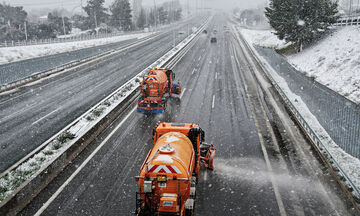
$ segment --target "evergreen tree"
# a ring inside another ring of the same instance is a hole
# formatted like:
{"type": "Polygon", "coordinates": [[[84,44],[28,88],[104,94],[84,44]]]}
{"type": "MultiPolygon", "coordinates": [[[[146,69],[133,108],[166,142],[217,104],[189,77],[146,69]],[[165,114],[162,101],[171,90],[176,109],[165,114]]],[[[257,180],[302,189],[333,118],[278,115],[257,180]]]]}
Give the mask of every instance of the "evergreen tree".
{"type": "Polygon", "coordinates": [[[269,7],[265,8],[265,14],[279,39],[284,39],[288,42],[297,43],[301,52],[303,44],[308,44],[320,36],[323,32],[327,30],[331,24],[335,23],[338,18],[337,13],[337,3],[330,0],[271,0],[269,7]]]}
{"type": "Polygon", "coordinates": [[[57,14],[58,13],[52,14],[54,13],[49,13],[48,16],[48,20],[49,24],[51,27],[51,29],[55,29],[55,34],[58,35],[64,35],[64,26],[65,28],[65,34],[68,34],[71,30],[71,24],[68,17],[63,17],[57,14]]]}
{"type": "Polygon", "coordinates": [[[111,25],[115,27],[119,28],[126,31],[131,30],[132,23],[131,19],[132,19],[130,4],[128,0],[115,0],[111,6],[110,8],[111,14],[111,25]]]}
{"type": "Polygon", "coordinates": [[[146,21],[147,21],[146,18],[146,13],[144,9],[142,8],[140,12],[139,17],[137,20],[136,26],[141,29],[142,29],[147,26],[145,25],[147,24],[146,21]]]}
{"type": "Polygon", "coordinates": [[[84,16],[76,14],[72,16],[71,19],[73,22],[73,27],[76,28],[83,30],[87,30],[91,28],[91,25],[88,18],[84,16]]]}
{"type": "Polygon", "coordinates": [[[104,1],[106,0],[88,0],[87,5],[83,8],[87,14],[89,19],[90,19],[90,27],[92,28],[99,27],[101,23],[107,23],[109,15],[105,12],[108,10],[104,7],[104,1]]]}
{"type": "Polygon", "coordinates": [[[21,40],[25,39],[24,24],[26,20],[27,16],[27,12],[21,7],[13,7],[9,5],[4,4],[0,4],[0,40],[21,40]]]}
{"type": "Polygon", "coordinates": [[[157,21],[157,14],[155,10],[153,9],[151,9],[149,13],[148,20],[149,25],[154,26],[155,26],[155,21],[157,21]]]}
{"type": "Polygon", "coordinates": [[[174,17],[174,21],[179,21],[182,17],[182,10],[183,9],[179,8],[175,10],[174,17]]]}
{"type": "Polygon", "coordinates": [[[168,12],[162,7],[160,7],[159,9],[158,7],[157,14],[159,22],[159,24],[164,24],[168,22],[168,12]]]}

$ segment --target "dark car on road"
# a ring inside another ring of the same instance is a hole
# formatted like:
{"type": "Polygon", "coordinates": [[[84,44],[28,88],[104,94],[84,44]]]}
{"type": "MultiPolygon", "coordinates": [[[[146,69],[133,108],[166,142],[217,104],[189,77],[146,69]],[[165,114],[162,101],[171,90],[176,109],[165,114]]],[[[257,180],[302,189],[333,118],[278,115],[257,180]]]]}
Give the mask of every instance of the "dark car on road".
{"type": "Polygon", "coordinates": [[[217,38],[215,37],[211,37],[210,42],[212,43],[216,43],[217,42],[217,38]]]}

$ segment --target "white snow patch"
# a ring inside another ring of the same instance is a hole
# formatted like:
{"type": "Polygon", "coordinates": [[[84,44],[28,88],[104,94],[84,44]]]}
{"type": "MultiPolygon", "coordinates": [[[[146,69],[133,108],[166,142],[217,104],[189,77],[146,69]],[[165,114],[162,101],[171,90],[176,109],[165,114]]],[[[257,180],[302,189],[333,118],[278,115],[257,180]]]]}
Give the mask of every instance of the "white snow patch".
{"type": "Polygon", "coordinates": [[[177,137],[173,135],[168,135],[170,136],[167,136],[165,141],[169,143],[178,141],[181,140],[177,137]]]}
{"type": "Polygon", "coordinates": [[[288,46],[291,43],[287,43],[283,40],[279,40],[276,35],[271,31],[273,30],[252,30],[248,29],[240,28],[241,33],[247,41],[253,44],[260,46],[278,49],[288,46]]]}
{"type": "Polygon", "coordinates": [[[305,21],[303,20],[298,20],[297,25],[302,26],[306,25],[305,24],[305,21]]]}
{"type": "Polygon", "coordinates": [[[303,50],[303,52],[288,56],[288,61],[298,69],[298,70],[303,72],[307,75],[315,78],[315,80],[332,89],[340,94],[357,103],[360,103],[360,28],[357,26],[349,26],[345,27],[340,27],[333,33],[312,46],[303,50]]]}
{"type": "Polygon", "coordinates": [[[26,46],[4,47],[0,48],[0,64],[4,64],[17,61],[38,57],[77,50],[79,49],[97,46],[136,38],[140,39],[149,35],[153,33],[140,33],[138,34],[132,34],[124,35],[113,37],[104,38],[89,40],[70,42],[59,43],[36,45],[26,46]]]}
{"type": "Polygon", "coordinates": [[[172,157],[166,154],[160,154],[153,160],[155,161],[159,161],[169,164],[173,163],[173,161],[172,157]]]}

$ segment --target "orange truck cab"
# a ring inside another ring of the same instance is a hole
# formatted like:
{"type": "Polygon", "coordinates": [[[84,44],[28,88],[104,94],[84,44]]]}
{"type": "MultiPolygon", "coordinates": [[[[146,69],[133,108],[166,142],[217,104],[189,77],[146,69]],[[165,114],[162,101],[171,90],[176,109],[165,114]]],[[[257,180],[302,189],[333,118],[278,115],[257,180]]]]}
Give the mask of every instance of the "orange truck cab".
{"type": "Polygon", "coordinates": [[[191,215],[193,212],[195,196],[195,187],[199,174],[199,170],[200,166],[206,167],[213,170],[213,160],[216,150],[212,145],[204,143],[205,132],[196,124],[190,123],[164,123],[159,124],[154,132],[154,146],[149,152],[140,170],[140,175],[135,178],[139,184],[139,192],[136,193],[136,215],[191,215]]]}
{"type": "Polygon", "coordinates": [[[140,85],[141,93],[141,97],[138,102],[137,112],[144,113],[162,113],[165,108],[166,102],[165,94],[168,93],[170,97],[173,93],[177,94],[181,94],[181,86],[177,83],[173,83],[174,78],[175,80],[175,75],[172,71],[167,68],[155,68],[150,70],[147,75],[143,79],[140,85]]]}

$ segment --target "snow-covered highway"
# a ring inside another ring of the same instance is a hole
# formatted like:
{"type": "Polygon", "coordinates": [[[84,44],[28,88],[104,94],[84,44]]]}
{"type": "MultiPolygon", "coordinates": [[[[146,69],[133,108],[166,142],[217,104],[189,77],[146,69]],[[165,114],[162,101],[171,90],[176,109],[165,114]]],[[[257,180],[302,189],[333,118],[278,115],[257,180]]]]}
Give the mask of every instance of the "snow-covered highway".
{"type": "MultiPolygon", "coordinates": [[[[196,215],[353,215],[357,213],[314,152],[296,125],[292,121],[270,83],[264,85],[258,81],[255,74],[262,74],[259,65],[253,65],[249,59],[250,53],[241,42],[237,41],[232,32],[224,32],[222,28],[230,25],[224,16],[218,15],[208,27],[208,31],[217,30],[217,43],[210,43],[210,34],[202,34],[194,46],[173,69],[182,84],[184,91],[180,98],[176,97],[168,99],[167,111],[160,115],[144,115],[135,112],[136,101],[108,128],[91,144],[20,213],[20,215],[31,215],[35,214],[48,215],[129,215],[135,210],[135,193],[137,189],[137,183],[133,177],[139,174],[139,169],[148,151],[153,145],[152,130],[159,121],[183,122],[194,122],[200,124],[206,134],[205,138],[208,143],[213,143],[217,150],[214,172],[203,170],[198,184],[195,211],[196,215]]],[[[105,74],[106,65],[101,71],[105,74]]]]}
{"type": "MultiPolygon", "coordinates": [[[[131,48],[123,52],[118,55],[89,68],[85,68],[75,73],[62,73],[52,77],[38,81],[28,86],[18,88],[7,93],[0,94],[0,140],[1,151],[0,154],[0,170],[3,171],[26,155],[57,132],[67,125],[87,110],[156,60],[173,47],[174,38],[171,30],[170,34],[165,34],[160,37],[131,48]]],[[[194,19],[178,26],[177,30],[187,30],[188,26],[199,26],[205,19],[194,19]]],[[[177,35],[177,43],[187,35],[177,35]]],[[[50,64],[42,62],[45,66],[50,64]]],[[[47,56],[44,61],[49,61],[47,56]]],[[[83,52],[87,52],[86,48],[83,52]]],[[[122,44],[115,44],[119,46],[122,44]]]]}

